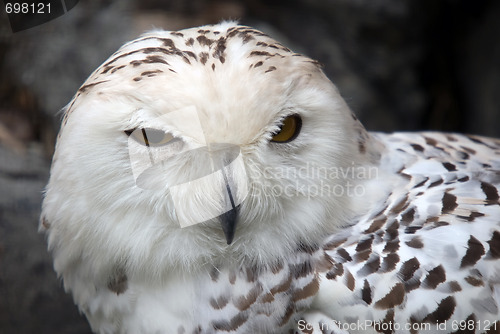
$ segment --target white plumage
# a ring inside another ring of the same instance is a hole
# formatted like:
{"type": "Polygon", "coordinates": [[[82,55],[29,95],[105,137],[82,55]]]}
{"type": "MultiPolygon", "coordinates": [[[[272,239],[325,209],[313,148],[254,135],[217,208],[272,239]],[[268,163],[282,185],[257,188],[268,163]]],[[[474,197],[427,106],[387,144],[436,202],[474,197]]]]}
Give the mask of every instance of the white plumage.
{"type": "Polygon", "coordinates": [[[434,133],[367,133],[315,61],[293,52],[255,29],[226,22],[177,32],[153,31],[123,46],[89,77],[66,109],[43,205],[40,229],[46,231],[56,270],[96,333],[343,333],[419,333],[449,333],[463,330],[479,333],[500,331],[500,204],[499,199],[500,141],[481,137],[434,133]]]}

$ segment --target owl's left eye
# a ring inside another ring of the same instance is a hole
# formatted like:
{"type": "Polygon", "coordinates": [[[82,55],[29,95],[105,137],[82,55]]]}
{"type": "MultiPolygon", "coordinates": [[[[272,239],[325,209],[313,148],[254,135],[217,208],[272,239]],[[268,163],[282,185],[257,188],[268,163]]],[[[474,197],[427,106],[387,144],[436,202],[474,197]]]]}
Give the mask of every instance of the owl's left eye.
{"type": "Polygon", "coordinates": [[[135,141],[142,145],[149,147],[154,147],[161,146],[165,145],[174,139],[172,135],[161,130],[150,128],[138,128],[131,130],[126,130],[125,132],[128,136],[132,137],[135,141]]]}
{"type": "Polygon", "coordinates": [[[271,141],[277,143],[287,143],[293,140],[297,137],[300,132],[302,124],[302,120],[300,116],[296,114],[288,116],[284,119],[282,124],[280,128],[277,132],[273,133],[271,141]]]}

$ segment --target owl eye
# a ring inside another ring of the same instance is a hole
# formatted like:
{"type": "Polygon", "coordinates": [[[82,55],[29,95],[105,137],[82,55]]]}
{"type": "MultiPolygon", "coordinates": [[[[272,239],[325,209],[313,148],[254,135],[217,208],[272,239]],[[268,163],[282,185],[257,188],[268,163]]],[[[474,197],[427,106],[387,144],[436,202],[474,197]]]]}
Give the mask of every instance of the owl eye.
{"type": "Polygon", "coordinates": [[[149,147],[154,147],[161,146],[165,145],[174,139],[172,135],[161,130],[149,128],[139,128],[131,130],[126,130],[125,133],[133,138],[137,142],[142,145],[149,147]]]}
{"type": "Polygon", "coordinates": [[[301,129],[302,123],[301,117],[296,114],[288,116],[284,119],[282,124],[280,128],[277,132],[273,133],[271,141],[277,143],[287,143],[295,139],[299,134],[301,129]]]}

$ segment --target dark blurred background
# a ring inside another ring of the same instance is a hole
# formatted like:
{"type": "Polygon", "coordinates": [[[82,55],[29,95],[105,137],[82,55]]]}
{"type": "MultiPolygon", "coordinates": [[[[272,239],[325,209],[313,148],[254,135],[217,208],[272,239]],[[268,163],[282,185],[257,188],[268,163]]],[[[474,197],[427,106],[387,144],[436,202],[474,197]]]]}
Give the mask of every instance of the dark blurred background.
{"type": "Polygon", "coordinates": [[[395,131],[434,130],[472,133],[500,137],[500,1],[418,0],[252,0],[230,1],[196,0],[192,1],[174,0],[115,1],[87,0],[79,3],[68,13],[43,25],[13,34],[3,8],[0,19],[0,333],[90,333],[89,326],[63,290],[53,271],[43,236],[36,234],[43,187],[47,181],[51,155],[60,120],[59,110],[65,105],[90,73],[123,43],[154,27],[172,30],[217,22],[223,19],[234,19],[262,30],[291,48],[318,60],[324,64],[324,70],[368,129],[374,131],[395,131]]]}

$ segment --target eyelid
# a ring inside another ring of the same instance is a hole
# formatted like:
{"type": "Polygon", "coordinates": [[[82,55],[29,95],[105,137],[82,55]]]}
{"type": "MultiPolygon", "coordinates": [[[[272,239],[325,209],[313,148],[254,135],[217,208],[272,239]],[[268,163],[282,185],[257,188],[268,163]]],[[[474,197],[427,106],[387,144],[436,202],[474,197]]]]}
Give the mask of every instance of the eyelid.
{"type": "Polygon", "coordinates": [[[124,130],[124,133],[128,136],[129,136],[138,128],[132,128],[134,129],[124,130]]]}
{"type": "Polygon", "coordinates": [[[178,140],[170,133],[164,131],[160,129],[148,128],[133,128],[135,129],[124,130],[124,133],[141,145],[148,147],[158,147],[166,145],[178,140]],[[162,136],[158,141],[158,135],[162,136]]]}

